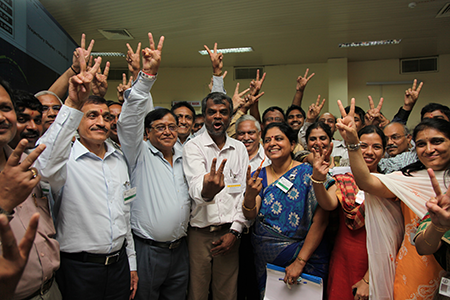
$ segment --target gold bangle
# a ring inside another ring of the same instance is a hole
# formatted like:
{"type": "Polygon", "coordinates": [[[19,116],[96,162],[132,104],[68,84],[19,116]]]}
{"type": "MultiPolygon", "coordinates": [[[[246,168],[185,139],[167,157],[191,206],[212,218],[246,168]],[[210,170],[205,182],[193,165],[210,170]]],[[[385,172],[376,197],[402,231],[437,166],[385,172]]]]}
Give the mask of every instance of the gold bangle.
{"type": "Polygon", "coordinates": [[[253,208],[249,208],[245,206],[245,199],[242,204],[242,207],[247,211],[251,211],[255,209],[256,207],[256,203],[253,208]]]}
{"type": "Polygon", "coordinates": [[[327,180],[326,179],[322,181],[316,180],[311,176],[313,175],[311,175],[309,176],[312,182],[318,184],[322,184],[326,182],[327,180]]]}
{"type": "Polygon", "coordinates": [[[369,285],[369,281],[367,280],[363,277],[362,280],[368,285],[369,285]]]}
{"type": "Polygon", "coordinates": [[[437,232],[444,233],[448,231],[449,229],[450,231],[450,228],[438,227],[438,226],[431,222],[431,224],[437,232]]]}
{"type": "Polygon", "coordinates": [[[308,262],[299,256],[298,256],[295,258],[301,262],[304,262],[305,264],[308,262]]]}
{"type": "Polygon", "coordinates": [[[430,247],[432,247],[432,244],[427,241],[425,235],[426,232],[429,227],[428,225],[422,233],[424,242],[430,247]]]}

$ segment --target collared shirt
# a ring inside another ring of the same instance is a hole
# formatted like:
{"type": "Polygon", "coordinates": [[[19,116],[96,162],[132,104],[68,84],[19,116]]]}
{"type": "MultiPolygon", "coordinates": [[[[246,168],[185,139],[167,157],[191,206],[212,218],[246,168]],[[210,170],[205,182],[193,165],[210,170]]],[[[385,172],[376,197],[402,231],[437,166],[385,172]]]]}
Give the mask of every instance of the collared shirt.
{"type": "Polygon", "coordinates": [[[242,232],[244,226],[248,227],[250,223],[244,216],[242,212],[242,206],[243,196],[246,186],[246,175],[249,162],[248,154],[245,147],[241,142],[226,136],[226,142],[222,149],[219,149],[206,130],[205,132],[193,139],[183,147],[183,165],[186,177],[189,187],[189,193],[192,199],[192,205],[190,226],[202,228],[212,225],[218,225],[228,223],[233,223],[231,228],[237,231],[242,232]],[[218,169],[223,159],[227,159],[223,173],[224,177],[225,187],[210,201],[205,201],[201,196],[204,175],[210,172],[213,158],[217,158],[216,170],[218,169]]]}
{"type": "Polygon", "coordinates": [[[419,160],[416,152],[415,148],[411,150],[413,151],[407,151],[397,155],[395,157],[383,158],[380,161],[378,165],[381,170],[381,173],[388,174],[397,171],[401,170],[402,168],[419,160]]]}
{"type": "Polygon", "coordinates": [[[144,142],[141,137],[144,131],[144,125],[145,111],[141,109],[146,106],[147,101],[151,101],[147,96],[155,80],[139,76],[123,106],[118,123],[118,133],[125,156],[127,160],[131,176],[131,184],[137,188],[136,200],[132,203],[131,224],[134,233],[143,238],[164,242],[174,241],[186,235],[190,210],[190,202],[187,183],[184,176],[182,161],[182,151],[180,146],[174,148],[173,159],[173,166],[164,158],[163,154],[148,141],[144,142]]]}
{"type": "Polygon", "coordinates": [[[249,163],[251,167],[251,172],[253,173],[259,167],[263,168],[271,164],[271,160],[265,155],[265,152],[263,147],[260,143],[259,146],[257,154],[251,159],[249,163]],[[262,166],[261,164],[262,162],[262,166]]]}
{"type": "Polygon", "coordinates": [[[350,163],[348,154],[348,150],[344,141],[334,140],[333,141],[333,150],[330,156],[334,158],[334,160],[335,166],[339,167],[343,167],[350,166],[350,163]]]}
{"type": "Polygon", "coordinates": [[[72,148],[70,141],[83,116],[82,111],[63,106],[52,126],[47,131],[40,141],[48,147],[38,159],[36,166],[39,170],[43,180],[50,183],[55,202],[55,211],[57,239],[63,252],[75,253],[84,251],[92,253],[105,254],[119,250],[127,239],[127,251],[131,272],[136,270],[135,252],[130,223],[130,205],[124,203],[124,193],[129,185],[129,176],[124,156],[110,144],[105,143],[107,149],[103,159],[91,152],[76,139],[72,148]]]}
{"type": "Polygon", "coordinates": [[[306,119],[303,125],[300,129],[298,133],[298,141],[306,150],[307,148],[306,133],[307,129],[314,123],[307,122],[306,119]]]}
{"type": "Polygon", "coordinates": [[[182,151],[183,145],[184,145],[193,138],[194,138],[194,135],[193,134],[189,134],[189,135],[186,139],[184,143],[183,144],[178,136],[176,143],[176,148],[177,146],[179,150],[182,151]]]}
{"type": "MultiPolygon", "coordinates": [[[[25,201],[16,207],[14,215],[10,223],[13,232],[17,242],[21,241],[25,233],[32,215],[37,212],[40,213],[40,217],[36,235],[26,266],[15,291],[13,299],[23,299],[37,291],[44,282],[53,276],[60,264],[59,249],[59,244],[55,238],[55,229],[50,214],[48,202],[46,198],[42,196],[41,190],[38,184],[32,191],[25,201]]],[[[8,158],[13,150],[8,146],[3,147],[8,158]]],[[[23,161],[27,155],[23,154],[20,161],[23,161]]],[[[0,256],[3,250],[0,246],[0,256]]]]}

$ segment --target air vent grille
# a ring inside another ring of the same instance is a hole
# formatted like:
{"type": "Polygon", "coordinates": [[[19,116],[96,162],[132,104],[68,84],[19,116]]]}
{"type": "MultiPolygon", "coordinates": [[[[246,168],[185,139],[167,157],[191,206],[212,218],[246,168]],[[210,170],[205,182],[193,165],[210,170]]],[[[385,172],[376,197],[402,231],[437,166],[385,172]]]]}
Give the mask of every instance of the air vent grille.
{"type": "Polygon", "coordinates": [[[261,77],[264,72],[264,68],[263,67],[259,67],[243,68],[236,67],[234,71],[235,75],[234,73],[235,80],[250,79],[255,79],[257,74],[257,70],[259,70],[261,77]]]}
{"type": "Polygon", "coordinates": [[[438,70],[438,57],[426,57],[424,58],[400,59],[401,74],[409,73],[430,72],[437,72],[438,70]]]}

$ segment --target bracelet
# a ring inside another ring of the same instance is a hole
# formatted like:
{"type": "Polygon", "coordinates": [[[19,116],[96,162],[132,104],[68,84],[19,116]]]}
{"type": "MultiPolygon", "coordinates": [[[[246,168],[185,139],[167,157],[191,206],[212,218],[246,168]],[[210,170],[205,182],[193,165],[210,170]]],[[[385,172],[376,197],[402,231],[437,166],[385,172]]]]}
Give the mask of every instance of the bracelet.
{"type": "Polygon", "coordinates": [[[308,262],[299,256],[298,256],[295,258],[301,262],[304,262],[305,264],[308,262]]]}
{"type": "Polygon", "coordinates": [[[251,211],[255,209],[256,207],[256,203],[253,208],[249,208],[245,206],[245,199],[242,204],[242,207],[247,211],[251,211]]]}
{"type": "Polygon", "coordinates": [[[349,150],[347,151],[355,151],[359,149],[360,149],[361,143],[361,141],[360,141],[356,144],[350,144],[345,147],[349,150]]]}
{"type": "Polygon", "coordinates": [[[148,79],[155,79],[156,77],[156,73],[155,75],[147,73],[142,70],[141,72],[142,72],[143,77],[147,78],[148,79]]]}
{"type": "Polygon", "coordinates": [[[80,72],[76,72],[72,66],[70,67],[73,72],[77,75],[81,73],[80,72]]]}
{"type": "Polygon", "coordinates": [[[318,184],[322,184],[326,182],[327,181],[326,179],[322,181],[318,180],[315,180],[312,176],[311,174],[310,176],[309,176],[312,182],[318,184]]]}
{"type": "Polygon", "coordinates": [[[369,281],[367,280],[363,277],[362,280],[368,285],[369,285],[369,281]]]}
{"type": "Polygon", "coordinates": [[[423,232],[422,233],[424,242],[430,247],[432,247],[432,244],[427,241],[425,235],[426,232],[429,227],[427,226],[423,232]]]}
{"type": "Polygon", "coordinates": [[[431,221],[431,224],[436,231],[442,233],[444,233],[448,231],[449,229],[450,231],[450,228],[439,227],[433,223],[431,221]]]}

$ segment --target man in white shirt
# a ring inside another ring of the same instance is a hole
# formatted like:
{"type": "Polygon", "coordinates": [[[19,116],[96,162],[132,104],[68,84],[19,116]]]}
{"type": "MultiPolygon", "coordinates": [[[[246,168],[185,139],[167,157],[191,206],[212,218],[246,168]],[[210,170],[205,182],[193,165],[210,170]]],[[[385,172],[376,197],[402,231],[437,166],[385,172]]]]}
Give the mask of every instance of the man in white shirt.
{"type": "Polygon", "coordinates": [[[138,273],[140,281],[140,285],[136,295],[136,299],[185,299],[189,277],[189,262],[186,238],[190,209],[190,201],[187,184],[183,172],[181,147],[174,147],[177,140],[178,121],[174,113],[164,108],[154,110],[147,114],[145,109],[148,105],[150,90],[156,80],[156,76],[160,63],[163,40],[162,36],[158,48],[154,49],[153,37],[150,37],[150,48],[144,49],[143,60],[143,67],[125,100],[118,124],[118,132],[124,154],[127,160],[130,171],[132,186],[137,187],[136,199],[132,204],[132,217],[131,224],[133,231],[139,268],[138,273]],[[141,137],[145,132],[148,141],[143,141],[141,137]]]}
{"type": "Polygon", "coordinates": [[[80,74],[70,78],[69,95],[53,124],[40,141],[47,145],[47,149],[39,158],[36,165],[45,180],[50,183],[55,201],[56,230],[61,252],[61,266],[57,273],[56,278],[64,299],[120,299],[127,300],[134,297],[137,285],[136,261],[130,223],[130,206],[125,200],[130,183],[125,159],[121,153],[110,144],[105,143],[110,127],[110,114],[105,100],[97,96],[88,97],[90,90],[90,83],[99,68],[101,60],[99,57],[91,70],[86,71],[86,64],[82,58],[80,74]],[[71,146],[72,138],[77,128],[80,138],[71,146]]]}
{"type": "Polygon", "coordinates": [[[251,172],[254,172],[258,167],[262,168],[271,164],[270,160],[266,155],[263,147],[260,142],[261,136],[261,129],[260,124],[253,116],[249,115],[244,115],[236,121],[236,132],[237,140],[241,141],[246,147],[250,162],[251,172]]]}
{"type": "Polygon", "coordinates": [[[238,258],[239,238],[244,228],[249,225],[242,212],[243,193],[246,185],[246,174],[249,163],[249,159],[245,146],[240,142],[229,137],[226,132],[230,123],[233,106],[231,98],[220,92],[213,92],[202,100],[202,112],[205,117],[205,131],[187,143],[183,149],[183,166],[192,202],[190,225],[188,233],[188,239],[190,262],[190,274],[189,299],[207,299],[210,282],[213,299],[236,299],[237,292],[238,258]]]}

